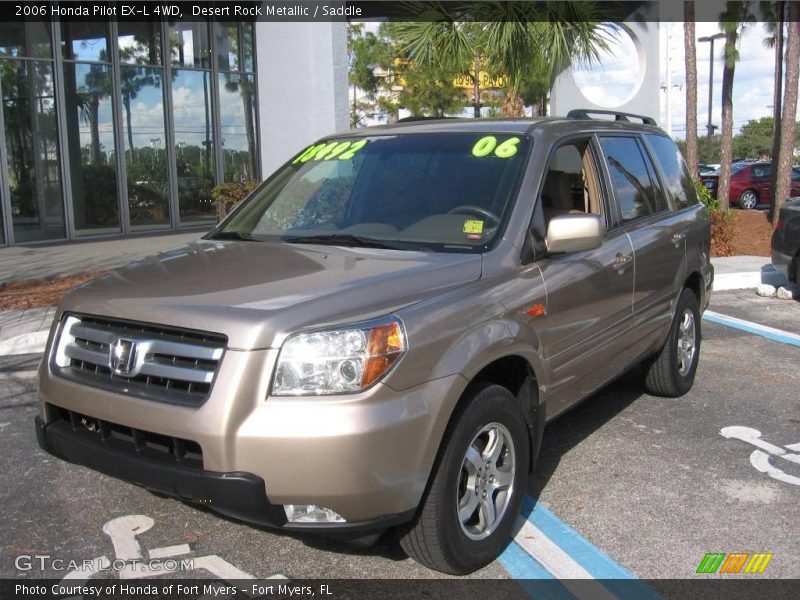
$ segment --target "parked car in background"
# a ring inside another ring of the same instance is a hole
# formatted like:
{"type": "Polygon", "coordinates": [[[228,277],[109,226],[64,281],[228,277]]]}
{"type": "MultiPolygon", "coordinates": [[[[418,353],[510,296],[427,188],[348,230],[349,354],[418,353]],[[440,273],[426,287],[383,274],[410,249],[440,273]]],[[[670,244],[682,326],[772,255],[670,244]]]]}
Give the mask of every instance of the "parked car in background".
{"type": "Polygon", "coordinates": [[[698,164],[698,172],[699,176],[715,175],[718,171],[720,164],[698,164]]]}
{"type": "MultiPolygon", "coordinates": [[[[772,162],[741,162],[733,163],[729,194],[729,201],[731,206],[737,206],[744,209],[753,209],[759,206],[770,206],[772,196],[772,162]]],[[[712,175],[702,176],[700,178],[703,183],[716,198],[719,176],[718,172],[712,175]]],[[[793,167],[791,183],[791,196],[800,195],[800,167],[793,167]]]]}
{"type": "Polygon", "coordinates": [[[783,273],[793,282],[800,283],[800,197],[785,202],[781,207],[779,215],[779,221],[772,236],[771,249],[771,257],[772,265],[779,271],[783,273]]]}

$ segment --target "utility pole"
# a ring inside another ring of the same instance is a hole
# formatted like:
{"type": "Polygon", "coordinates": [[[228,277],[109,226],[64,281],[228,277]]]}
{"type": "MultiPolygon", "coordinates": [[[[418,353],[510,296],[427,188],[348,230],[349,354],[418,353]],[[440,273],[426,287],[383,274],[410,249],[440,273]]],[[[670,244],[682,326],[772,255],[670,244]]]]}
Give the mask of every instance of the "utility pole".
{"type": "Polygon", "coordinates": [[[714,127],[712,122],[713,104],[714,53],[714,42],[718,39],[724,38],[725,34],[720,32],[714,35],[699,38],[698,42],[710,42],[710,64],[709,87],[708,113],[707,132],[708,157],[711,157],[713,150],[713,144],[712,140],[714,127]]]}

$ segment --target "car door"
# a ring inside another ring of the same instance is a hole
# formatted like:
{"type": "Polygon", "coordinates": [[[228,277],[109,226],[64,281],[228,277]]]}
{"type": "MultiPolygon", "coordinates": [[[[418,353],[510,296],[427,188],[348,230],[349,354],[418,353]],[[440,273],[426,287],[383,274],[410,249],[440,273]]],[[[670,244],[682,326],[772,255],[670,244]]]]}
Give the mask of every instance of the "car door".
{"type": "Polygon", "coordinates": [[[796,197],[800,196],[800,167],[795,167],[792,169],[792,173],[790,182],[791,196],[796,197]]]}
{"type": "MultiPolygon", "coordinates": [[[[633,249],[627,234],[618,230],[610,230],[601,246],[593,250],[549,255],[538,262],[547,292],[547,308],[545,319],[533,319],[530,324],[539,340],[548,364],[547,414],[550,419],[594,391],[625,367],[619,361],[617,351],[632,313],[633,271],[633,249]]],[[[585,212],[599,211],[605,217],[607,226],[613,226],[613,210],[608,201],[608,192],[599,176],[600,170],[599,152],[595,141],[588,136],[564,142],[551,153],[535,209],[534,222],[538,219],[542,226],[533,228],[541,233],[546,227],[543,205],[547,199],[562,207],[566,203],[542,197],[548,193],[555,194],[557,185],[548,185],[548,173],[558,173],[550,180],[563,179],[564,173],[573,182],[577,180],[575,170],[584,180],[587,191],[593,198],[585,204],[585,212]],[[588,205],[597,207],[589,211],[588,205]]],[[[581,191],[572,185],[563,187],[563,193],[571,193],[575,199],[573,212],[581,212],[581,191]]]]}
{"type": "Polygon", "coordinates": [[[648,149],[639,135],[615,135],[600,136],[600,143],[619,215],[619,227],[630,239],[634,253],[634,290],[632,300],[634,316],[628,351],[633,355],[644,349],[639,346],[650,342],[646,337],[670,321],[674,303],[681,288],[685,264],[686,237],[689,227],[681,213],[674,210],[657,174],[648,149]]]}
{"type": "Polygon", "coordinates": [[[758,204],[767,204],[771,203],[773,185],[772,184],[772,164],[757,164],[752,166],[751,170],[752,176],[752,186],[758,196],[758,204]]]}

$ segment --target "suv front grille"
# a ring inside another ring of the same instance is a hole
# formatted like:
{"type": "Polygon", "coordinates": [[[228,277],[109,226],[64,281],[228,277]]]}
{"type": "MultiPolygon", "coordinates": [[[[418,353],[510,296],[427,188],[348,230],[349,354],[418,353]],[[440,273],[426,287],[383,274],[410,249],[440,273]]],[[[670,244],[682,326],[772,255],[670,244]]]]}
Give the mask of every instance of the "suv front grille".
{"type": "Polygon", "coordinates": [[[50,422],[62,421],[69,423],[74,431],[95,440],[99,444],[109,445],[121,451],[142,456],[154,460],[177,462],[189,468],[202,469],[203,460],[201,447],[196,442],[137,429],[98,419],[49,404],[47,408],[50,422]]]}
{"type": "Polygon", "coordinates": [[[208,397],[227,341],[224,336],[213,334],[91,316],[66,315],[61,327],[51,365],[58,375],[84,384],[153,400],[191,406],[202,404],[208,397]],[[112,370],[112,355],[122,343],[122,364],[112,370]]]}

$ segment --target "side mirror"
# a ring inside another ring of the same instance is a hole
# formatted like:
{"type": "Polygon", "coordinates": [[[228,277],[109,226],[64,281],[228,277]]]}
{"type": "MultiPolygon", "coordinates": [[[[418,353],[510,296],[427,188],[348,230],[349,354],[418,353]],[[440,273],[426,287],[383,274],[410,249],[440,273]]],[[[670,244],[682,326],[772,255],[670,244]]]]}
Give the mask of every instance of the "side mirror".
{"type": "Polygon", "coordinates": [[[585,251],[598,248],[602,243],[606,233],[605,223],[603,217],[595,214],[570,214],[551,218],[547,227],[546,243],[549,253],[565,253],[585,251]]]}

